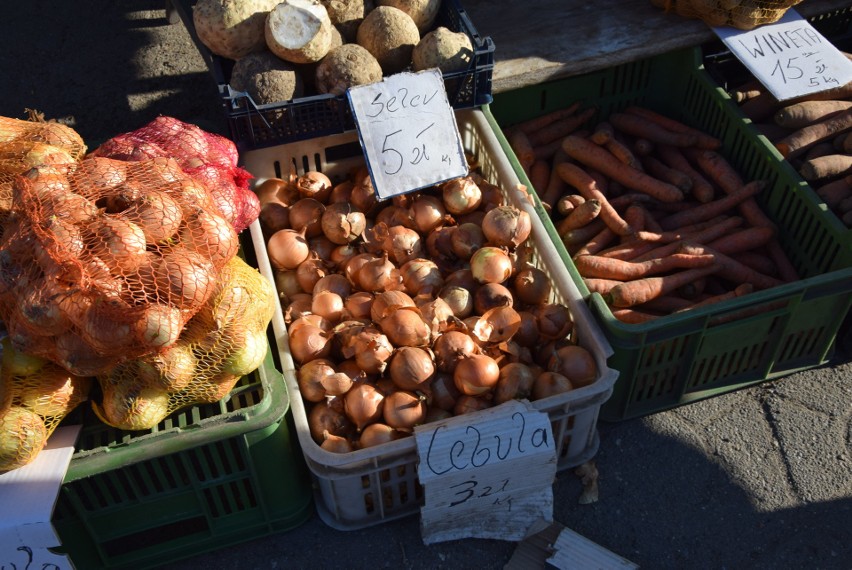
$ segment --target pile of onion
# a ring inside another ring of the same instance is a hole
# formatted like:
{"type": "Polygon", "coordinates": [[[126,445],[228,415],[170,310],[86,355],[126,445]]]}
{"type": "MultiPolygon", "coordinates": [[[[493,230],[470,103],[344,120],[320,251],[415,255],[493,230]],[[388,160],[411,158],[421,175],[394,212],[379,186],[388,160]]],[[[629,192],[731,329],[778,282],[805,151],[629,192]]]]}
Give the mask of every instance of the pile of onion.
{"type": "Polygon", "coordinates": [[[296,362],[299,391],[306,404],[311,435],[317,444],[328,451],[342,453],[383,444],[410,435],[418,425],[456,415],[475,412],[510,400],[546,398],[593,383],[599,375],[592,354],[578,345],[569,308],[559,303],[547,274],[532,262],[531,221],[527,212],[505,202],[503,192],[476,173],[384,202],[377,201],[370,179],[361,168],[347,180],[333,181],[319,171],[264,180],[256,189],[262,206],[260,219],[288,328],[290,352],[296,362]]]}

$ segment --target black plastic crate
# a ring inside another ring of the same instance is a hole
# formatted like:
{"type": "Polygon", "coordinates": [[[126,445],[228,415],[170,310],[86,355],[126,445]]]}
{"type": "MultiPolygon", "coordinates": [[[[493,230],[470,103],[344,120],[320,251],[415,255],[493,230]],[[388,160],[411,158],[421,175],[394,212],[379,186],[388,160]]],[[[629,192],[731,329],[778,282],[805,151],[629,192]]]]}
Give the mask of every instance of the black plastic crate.
{"type": "MultiPolygon", "coordinates": [[[[344,132],[355,129],[355,120],[346,96],[316,95],[298,98],[288,101],[256,106],[248,94],[231,88],[229,82],[234,60],[214,55],[197,37],[192,16],[192,8],[197,0],[167,0],[167,10],[170,14],[170,21],[175,21],[175,12],[186,27],[215,80],[228,125],[229,135],[241,152],[255,149],[344,132]]],[[[491,87],[495,46],[491,39],[480,35],[458,0],[443,0],[434,27],[443,26],[455,32],[464,32],[470,37],[474,54],[468,70],[443,74],[449,104],[456,109],[478,107],[492,102],[491,87]]]]}

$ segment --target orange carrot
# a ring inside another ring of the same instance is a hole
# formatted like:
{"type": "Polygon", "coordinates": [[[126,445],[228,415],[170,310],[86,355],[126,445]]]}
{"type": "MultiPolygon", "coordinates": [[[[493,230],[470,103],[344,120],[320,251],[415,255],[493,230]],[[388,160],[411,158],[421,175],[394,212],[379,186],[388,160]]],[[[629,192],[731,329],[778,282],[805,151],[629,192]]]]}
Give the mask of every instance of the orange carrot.
{"type": "Polygon", "coordinates": [[[540,197],[542,203],[552,211],[560,197],[568,191],[568,186],[558,174],[556,169],[557,165],[567,160],[567,155],[560,149],[555,152],[552,160],[549,180],[547,185],[540,197]]]}
{"type": "Polygon", "coordinates": [[[683,225],[695,223],[713,218],[727,212],[745,200],[755,195],[764,189],[766,184],[763,180],[753,181],[730,193],[716,200],[694,206],[692,209],[672,214],[660,221],[661,227],[666,230],[671,230],[683,225]]]}
{"type": "Polygon", "coordinates": [[[852,195],[852,174],[845,177],[819,186],[816,190],[817,195],[832,209],[838,206],[841,201],[852,195]]]}
{"type": "Polygon", "coordinates": [[[593,142],[599,145],[604,145],[614,138],[614,131],[612,125],[605,121],[600,121],[595,127],[592,133],[589,137],[593,142]]]}
{"type": "Polygon", "coordinates": [[[824,120],[839,112],[852,108],[852,101],[832,100],[819,101],[809,100],[784,106],[773,115],[774,124],[791,129],[799,129],[824,120]]]}
{"type": "Polygon", "coordinates": [[[754,122],[762,122],[770,119],[781,105],[775,97],[768,91],[764,92],[746,101],[740,105],[740,109],[745,115],[754,122]]]}
{"type": "Polygon", "coordinates": [[[644,217],[644,227],[649,231],[657,233],[661,233],[663,230],[658,221],[654,216],[649,209],[640,204],[634,204],[638,207],[642,209],[644,217]]]}
{"type": "Polygon", "coordinates": [[[646,172],[654,177],[674,185],[686,193],[692,192],[693,181],[688,175],[680,171],[674,169],[665,164],[654,156],[646,156],[642,158],[642,163],[646,172]]]}
{"type": "Polygon", "coordinates": [[[608,293],[611,288],[615,286],[623,283],[623,281],[618,280],[595,278],[583,278],[584,283],[590,292],[596,292],[602,294],[608,293]]]}
{"type": "Polygon", "coordinates": [[[843,154],[833,154],[831,155],[818,157],[804,161],[799,168],[799,172],[805,180],[811,181],[815,181],[827,179],[848,174],[852,174],[852,156],[843,154]]]}
{"type": "Polygon", "coordinates": [[[537,117],[513,125],[507,130],[519,130],[527,134],[538,131],[546,127],[556,121],[564,119],[575,114],[582,103],[577,101],[567,107],[548,112],[537,117]]]}
{"type": "Polygon", "coordinates": [[[722,147],[721,140],[699,129],[694,128],[672,118],[655,112],[640,106],[630,106],[624,112],[639,116],[653,122],[667,130],[673,132],[695,136],[697,140],[695,144],[698,148],[714,150],[722,147]]]}
{"type": "Polygon", "coordinates": [[[660,318],[660,316],[633,308],[621,308],[611,310],[613,316],[618,320],[626,324],[643,324],[654,320],[660,318]]]}
{"type": "MultiPolygon", "coordinates": [[[[637,307],[642,309],[659,312],[667,314],[687,308],[693,305],[694,301],[671,294],[666,294],[647,301],[637,307]]],[[[702,279],[706,277],[699,277],[702,279]]]]}
{"type": "Polygon", "coordinates": [[[578,250],[573,254],[574,256],[581,255],[590,255],[595,254],[607,247],[617,236],[609,227],[605,227],[588,241],[578,250]]]}
{"type": "Polygon", "coordinates": [[[573,230],[568,230],[564,233],[560,234],[561,240],[568,250],[572,254],[606,227],[604,223],[598,218],[584,226],[573,230]]]}
{"type": "Polygon", "coordinates": [[[556,204],[556,212],[563,217],[568,215],[577,206],[586,201],[586,199],[582,195],[566,193],[559,198],[556,204]]]}
{"type": "Polygon", "coordinates": [[[730,255],[733,259],[761,273],[774,277],[779,275],[777,267],[764,248],[763,250],[751,251],[746,251],[730,255]]]}
{"type": "MultiPolygon", "coordinates": [[[[713,151],[703,151],[696,158],[700,169],[706,174],[726,193],[731,193],[744,185],[743,180],[731,164],[720,154],[713,151]]],[[[767,226],[777,230],[776,225],[760,208],[754,199],[748,199],[741,202],[738,206],[738,210],[751,226],[767,226]]]]}
{"type": "Polygon", "coordinates": [[[696,230],[685,231],[683,228],[680,232],[682,236],[680,240],[671,242],[648,250],[631,259],[634,261],[643,261],[659,257],[663,257],[675,252],[680,246],[682,240],[687,240],[698,243],[703,243],[711,241],[724,235],[743,224],[743,219],[737,216],[719,219],[716,219],[705,225],[698,225],[696,230]]]}
{"type": "Polygon", "coordinates": [[[717,303],[748,294],[754,291],[754,286],[749,283],[744,283],[739,285],[730,291],[709,297],[693,304],[691,307],[679,310],[678,313],[685,311],[699,308],[717,303]]]}
{"type": "Polygon", "coordinates": [[[655,145],[650,141],[646,139],[642,138],[638,138],[634,140],[633,147],[636,154],[640,156],[646,156],[651,155],[654,151],[655,145]]]}
{"type": "Polygon", "coordinates": [[[625,220],[633,231],[632,233],[642,232],[644,229],[645,218],[644,209],[640,204],[634,203],[627,207],[624,213],[624,218],[625,220]]]}
{"type": "Polygon", "coordinates": [[[669,145],[658,145],[657,150],[658,154],[663,162],[671,168],[683,173],[689,177],[692,181],[691,195],[699,202],[707,202],[713,199],[714,191],[712,184],[699,172],[691,165],[681,150],[677,147],[673,147],[669,145]]]}
{"type": "Polygon", "coordinates": [[[540,197],[546,191],[551,175],[549,162],[542,160],[535,160],[530,168],[529,177],[532,187],[540,197]]]}
{"type": "Polygon", "coordinates": [[[766,244],[767,251],[778,269],[779,274],[781,279],[786,282],[794,282],[800,279],[797,271],[787,256],[777,239],[773,239],[766,244]]]}
{"type": "Polygon", "coordinates": [[[599,189],[593,178],[582,168],[570,162],[566,161],[556,166],[556,171],[565,182],[577,189],[580,194],[589,200],[593,199],[599,201],[601,218],[617,235],[627,235],[633,231],[627,221],[622,218],[607,198],[599,189]]]}
{"type": "Polygon", "coordinates": [[[522,130],[513,130],[508,135],[508,141],[511,148],[517,157],[519,162],[525,173],[529,174],[530,169],[535,161],[535,155],[532,144],[527,135],[522,130]]]}
{"type": "Polygon", "coordinates": [[[839,133],[852,129],[852,108],[851,108],[831,116],[828,118],[797,130],[786,137],[775,142],[775,146],[784,157],[788,159],[796,157],[818,142],[831,138],[839,133]]]}
{"type": "Polygon", "coordinates": [[[708,243],[708,246],[719,252],[729,255],[751,250],[764,246],[774,237],[774,233],[771,228],[763,227],[750,227],[725,235],[708,243]]]}
{"type": "Polygon", "coordinates": [[[531,132],[528,136],[530,142],[533,147],[544,145],[561,139],[574,132],[591,119],[597,112],[597,107],[589,107],[572,116],[556,121],[537,131],[531,132]]]}
{"type": "Polygon", "coordinates": [[[657,180],[638,170],[622,163],[608,151],[586,139],[570,135],[563,140],[562,147],[568,155],[578,161],[599,171],[627,187],[647,194],[663,202],[675,202],[683,199],[683,193],[673,185],[657,180]]]}
{"type": "Polygon", "coordinates": [[[601,210],[601,202],[595,199],[591,199],[584,202],[576,207],[562,220],[556,226],[557,232],[561,235],[570,230],[578,229],[587,225],[599,215],[601,210]]]}
{"type": "Polygon", "coordinates": [[[536,160],[552,160],[555,155],[561,148],[561,140],[556,140],[544,145],[540,145],[533,148],[534,154],[536,160]]]}
{"type": "Polygon", "coordinates": [[[678,251],[695,255],[708,255],[715,258],[719,276],[737,284],[746,283],[751,283],[756,289],[768,289],[783,284],[783,281],[760,273],[728,256],[714,250],[706,246],[686,242],[683,243],[678,251]]]}
{"type": "Polygon", "coordinates": [[[627,281],[680,269],[702,267],[715,263],[713,255],[705,254],[693,255],[676,253],[671,255],[642,262],[625,261],[594,255],[579,256],[574,261],[577,270],[583,277],[613,279],[627,281]]]}
{"type": "Polygon", "coordinates": [[[697,145],[698,138],[692,133],[680,133],[669,130],[654,122],[637,115],[628,113],[613,113],[607,118],[616,130],[634,137],[640,137],[658,143],[681,147],[693,147],[697,145]]]}
{"type": "Polygon", "coordinates": [[[617,158],[622,162],[638,170],[644,170],[643,164],[636,156],[628,146],[616,138],[612,138],[603,145],[617,158]]]}
{"type": "Polygon", "coordinates": [[[604,298],[610,306],[621,308],[631,307],[645,303],[651,300],[670,293],[678,289],[694,280],[718,271],[719,267],[715,265],[681,271],[658,277],[649,277],[633,280],[613,287],[604,298]]]}

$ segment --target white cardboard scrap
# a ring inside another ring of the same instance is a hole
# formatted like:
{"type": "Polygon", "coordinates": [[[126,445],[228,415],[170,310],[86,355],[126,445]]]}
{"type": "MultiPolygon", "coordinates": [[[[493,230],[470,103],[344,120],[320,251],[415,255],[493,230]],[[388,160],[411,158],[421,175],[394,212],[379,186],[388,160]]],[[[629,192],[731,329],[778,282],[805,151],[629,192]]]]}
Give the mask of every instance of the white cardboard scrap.
{"type": "Polygon", "coordinates": [[[436,68],[413,73],[405,72],[392,75],[379,82],[350,88],[347,93],[354,115],[359,136],[376,194],[381,200],[468,174],[468,168],[454,112],[449,103],[441,72],[436,68]]]}
{"type": "Polygon", "coordinates": [[[55,430],[42,450],[31,463],[0,476],[0,503],[2,510],[0,521],[0,567],[21,568],[42,568],[46,570],[72,570],[73,566],[67,557],[50,552],[47,548],[58,547],[61,543],[50,521],[57,496],[74,451],[74,445],[80,430],[81,426],[64,426],[55,430]]]}
{"type": "Polygon", "coordinates": [[[731,27],[712,27],[715,33],[731,51],[778,100],[782,101],[842,86],[852,80],[852,62],[816,30],[793,9],[789,9],[779,21],[744,31],[731,27]]]}
{"type": "Polygon", "coordinates": [[[485,538],[518,541],[545,528],[552,521],[553,503],[552,487],[556,472],[556,453],[549,418],[546,413],[537,411],[526,401],[511,401],[469,416],[460,416],[414,428],[419,455],[418,476],[424,491],[424,505],[421,509],[421,534],[425,544],[464,538],[485,538]]]}
{"type": "Polygon", "coordinates": [[[587,570],[620,570],[637,569],[638,565],[606,549],[568,528],[563,528],[553,546],[555,552],[546,562],[561,570],[575,570],[581,568],[587,570]]]}

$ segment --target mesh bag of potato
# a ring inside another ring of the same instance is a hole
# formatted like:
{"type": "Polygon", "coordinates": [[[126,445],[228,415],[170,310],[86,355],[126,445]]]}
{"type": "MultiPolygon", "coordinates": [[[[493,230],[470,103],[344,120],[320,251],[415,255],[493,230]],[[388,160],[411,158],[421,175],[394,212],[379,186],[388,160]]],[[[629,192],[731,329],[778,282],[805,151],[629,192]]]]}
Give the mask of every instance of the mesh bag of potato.
{"type": "Polygon", "coordinates": [[[801,0],[651,0],[653,5],[660,7],[684,17],[701,19],[710,26],[730,26],[744,30],[752,29],[758,26],[775,22],[781,18],[789,8],[801,2],[801,0]]]}
{"type": "Polygon", "coordinates": [[[0,366],[0,474],[27,464],[41,451],[50,435],[63,418],[87,398],[93,382],[91,378],[73,375],[59,366],[46,360],[17,352],[6,337],[2,343],[2,362],[0,366]]]}
{"type": "Polygon", "coordinates": [[[88,377],[106,371],[118,361],[161,350],[174,343],[188,320],[201,309],[215,289],[221,268],[236,254],[240,243],[232,225],[223,218],[204,185],[185,174],[173,159],[161,158],[132,162],[93,157],[71,164],[40,165],[17,177],[12,186],[12,208],[0,240],[0,315],[17,350],[56,362],[72,373],[88,377]]]}
{"type": "Polygon", "coordinates": [[[265,335],[277,301],[276,291],[268,280],[238,257],[234,257],[224,268],[213,293],[203,307],[189,322],[176,342],[164,351],[123,362],[105,374],[97,376],[102,394],[101,402],[92,404],[101,420],[114,427],[126,430],[150,430],[172,412],[186,406],[219,401],[231,391],[239,378],[258,368],[266,356],[269,344],[265,335]]]}

